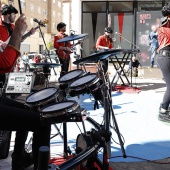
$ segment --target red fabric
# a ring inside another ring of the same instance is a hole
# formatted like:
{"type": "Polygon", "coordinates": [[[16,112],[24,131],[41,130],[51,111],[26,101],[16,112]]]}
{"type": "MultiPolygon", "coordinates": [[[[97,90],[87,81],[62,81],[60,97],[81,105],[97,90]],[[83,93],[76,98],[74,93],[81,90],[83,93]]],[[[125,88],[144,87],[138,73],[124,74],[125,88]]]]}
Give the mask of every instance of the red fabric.
{"type": "MultiPolygon", "coordinates": [[[[58,166],[66,162],[68,162],[66,161],[72,158],[74,157],[71,155],[70,155],[69,154],[68,159],[66,159],[63,157],[54,158],[50,159],[50,164],[54,164],[58,166]]],[[[80,170],[89,170],[87,168],[83,167],[80,165],[78,165],[77,169],[80,170]]],[[[99,166],[98,166],[96,162],[94,162],[94,167],[97,167],[99,169],[97,170],[101,170],[99,166]]],[[[113,170],[113,168],[109,167],[109,170],[113,170]]]]}
{"type": "Polygon", "coordinates": [[[34,59],[35,63],[40,63],[41,60],[39,56],[35,56],[34,59]]]}
{"type": "Polygon", "coordinates": [[[20,52],[15,49],[11,46],[7,46],[3,52],[1,53],[0,54],[0,74],[2,74],[7,73],[12,71],[17,59],[20,55],[20,52]]]}
{"type": "Polygon", "coordinates": [[[58,157],[50,159],[50,162],[51,164],[60,165],[70,159],[73,158],[73,155],[69,155],[67,159],[63,157],[58,157]]]}
{"type": "MultiPolygon", "coordinates": [[[[0,74],[2,74],[7,73],[12,71],[15,65],[17,59],[20,55],[20,52],[15,49],[11,46],[7,46],[5,50],[1,53],[0,54],[0,74]]],[[[2,20],[0,20],[0,40],[5,41],[8,39],[9,35],[8,31],[6,27],[2,22],[2,20]]],[[[14,24],[11,24],[12,29],[14,29],[14,24]]]]}
{"type": "Polygon", "coordinates": [[[129,94],[133,93],[137,93],[141,92],[141,89],[140,88],[127,86],[122,85],[118,85],[112,90],[115,91],[116,91],[124,93],[131,93],[129,94]]]}
{"type": "Polygon", "coordinates": [[[113,48],[111,41],[112,40],[104,35],[101,35],[97,40],[96,45],[96,47],[99,51],[100,49],[99,45],[100,46],[108,47],[109,49],[113,48]]]}
{"type": "Polygon", "coordinates": [[[59,33],[55,35],[54,40],[54,48],[56,48],[57,52],[57,54],[60,54],[58,55],[64,59],[68,58],[66,57],[71,53],[63,50],[59,50],[59,48],[60,46],[65,47],[69,47],[69,48],[73,45],[69,42],[68,42],[64,43],[66,42],[58,43],[57,41],[63,38],[67,37],[67,35],[61,32],[59,32],[59,33]]]}
{"type": "Polygon", "coordinates": [[[158,28],[158,38],[159,46],[158,51],[164,47],[165,47],[169,45],[170,45],[170,19],[166,24],[161,27],[158,28]]]}
{"type": "MultiPolygon", "coordinates": [[[[6,27],[2,22],[2,20],[0,20],[0,40],[5,41],[8,39],[9,35],[8,31],[6,27]]],[[[14,24],[11,24],[12,29],[14,29],[14,24]]]]}

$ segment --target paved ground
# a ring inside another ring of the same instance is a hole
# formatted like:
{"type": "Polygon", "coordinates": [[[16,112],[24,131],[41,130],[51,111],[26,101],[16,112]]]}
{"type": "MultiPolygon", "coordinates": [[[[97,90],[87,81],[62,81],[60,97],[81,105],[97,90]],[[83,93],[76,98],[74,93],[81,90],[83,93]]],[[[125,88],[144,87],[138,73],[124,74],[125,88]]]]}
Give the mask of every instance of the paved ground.
{"type": "MultiPolygon", "coordinates": [[[[115,170],[169,170],[170,168],[170,158],[169,158],[162,160],[158,160],[155,162],[146,162],[148,161],[140,162],[127,162],[129,163],[121,162],[110,162],[110,167],[114,168],[112,169],[115,170]]],[[[151,79],[152,78],[147,79],[142,77],[138,78],[133,78],[132,82],[134,87],[138,87],[142,89],[142,91],[147,91],[148,93],[148,95],[153,93],[153,91],[156,93],[161,93],[163,94],[165,90],[165,82],[161,79],[155,79],[157,78],[151,79]]],[[[11,161],[10,154],[8,158],[4,160],[0,160],[0,170],[10,170],[10,163],[11,161]]],[[[11,151],[12,151],[14,143],[12,141],[11,144],[11,151]]],[[[29,170],[33,169],[31,168],[29,168],[29,170]]]]}

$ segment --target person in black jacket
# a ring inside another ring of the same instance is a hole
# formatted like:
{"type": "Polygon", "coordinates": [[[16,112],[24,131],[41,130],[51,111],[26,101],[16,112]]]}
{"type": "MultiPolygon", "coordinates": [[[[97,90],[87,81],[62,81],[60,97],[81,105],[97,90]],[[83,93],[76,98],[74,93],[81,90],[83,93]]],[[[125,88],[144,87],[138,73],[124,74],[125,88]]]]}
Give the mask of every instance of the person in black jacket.
{"type": "Polygon", "coordinates": [[[130,74],[132,71],[132,76],[137,77],[138,77],[138,68],[142,67],[140,63],[136,57],[137,56],[133,56],[131,61],[129,62],[129,66],[130,74]]]}

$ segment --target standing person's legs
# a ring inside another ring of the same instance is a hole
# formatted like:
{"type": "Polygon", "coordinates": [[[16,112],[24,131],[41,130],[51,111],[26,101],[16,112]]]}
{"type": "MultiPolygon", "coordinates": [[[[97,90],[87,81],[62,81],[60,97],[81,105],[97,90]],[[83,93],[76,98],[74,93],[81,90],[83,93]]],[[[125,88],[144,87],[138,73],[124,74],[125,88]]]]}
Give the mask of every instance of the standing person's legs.
{"type": "Polygon", "coordinates": [[[68,56],[67,61],[65,64],[65,74],[68,72],[69,68],[70,60],[70,56],[68,56]]]}
{"type": "Polygon", "coordinates": [[[159,66],[160,70],[161,69],[164,79],[166,83],[167,88],[165,92],[161,106],[162,111],[159,112],[167,114],[168,113],[168,109],[170,102],[170,58],[163,56],[158,55],[157,58],[157,62],[159,66]]]}
{"type": "Polygon", "coordinates": [[[60,57],[59,56],[60,64],[62,64],[61,68],[60,77],[64,75],[64,71],[65,65],[64,67],[65,63],[64,60],[60,57]]]}
{"type": "Polygon", "coordinates": [[[70,55],[69,58],[66,60],[64,60],[60,57],[59,56],[60,64],[62,64],[61,69],[60,77],[64,75],[68,72],[69,65],[70,55]]]}
{"type": "Polygon", "coordinates": [[[151,67],[155,66],[154,65],[154,59],[156,54],[156,50],[155,47],[151,47],[151,67]]]}
{"type": "Polygon", "coordinates": [[[28,72],[26,71],[30,69],[30,68],[28,63],[24,63],[24,72],[28,72]]]}

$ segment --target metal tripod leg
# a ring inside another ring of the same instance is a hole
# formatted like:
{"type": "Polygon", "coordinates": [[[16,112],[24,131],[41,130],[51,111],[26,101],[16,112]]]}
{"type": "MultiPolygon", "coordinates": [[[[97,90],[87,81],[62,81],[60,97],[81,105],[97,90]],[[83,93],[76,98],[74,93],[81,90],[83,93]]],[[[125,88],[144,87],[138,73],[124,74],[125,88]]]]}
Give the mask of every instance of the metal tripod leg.
{"type": "Polygon", "coordinates": [[[51,139],[57,136],[58,135],[60,135],[61,139],[64,140],[63,135],[61,134],[59,129],[56,124],[53,124],[54,127],[57,131],[58,132],[49,139],[51,139]]]}

